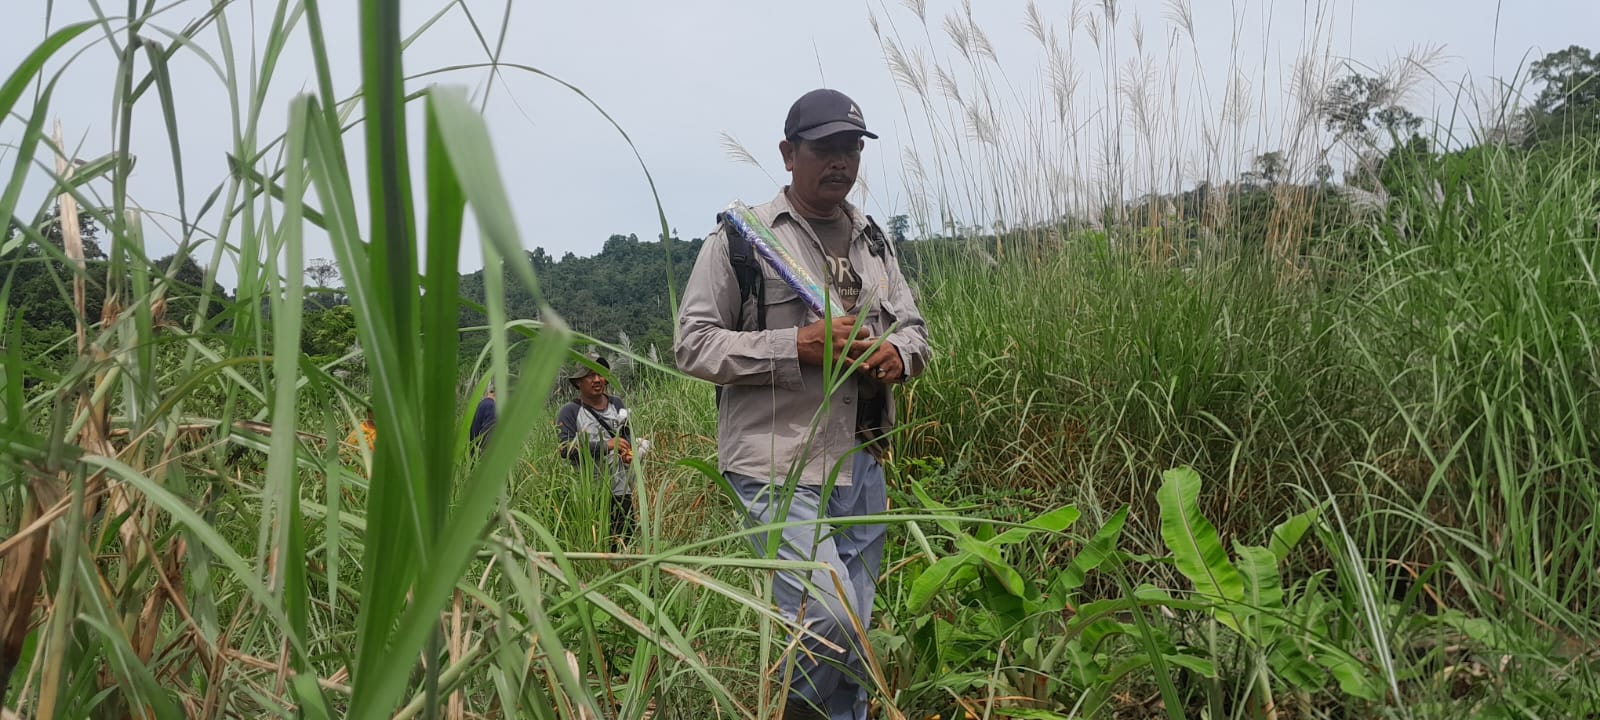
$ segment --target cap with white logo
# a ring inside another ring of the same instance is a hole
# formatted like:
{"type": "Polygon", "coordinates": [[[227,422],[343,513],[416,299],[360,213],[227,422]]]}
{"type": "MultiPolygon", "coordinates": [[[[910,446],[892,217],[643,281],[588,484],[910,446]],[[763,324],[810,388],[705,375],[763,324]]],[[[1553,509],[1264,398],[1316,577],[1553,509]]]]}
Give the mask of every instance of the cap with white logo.
{"type": "Polygon", "coordinates": [[[857,104],[841,92],[828,89],[817,89],[802,95],[790,108],[786,121],[784,135],[786,139],[798,139],[813,140],[840,133],[856,133],[869,138],[878,139],[877,135],[867,130],[862,112],[857,104]]]}

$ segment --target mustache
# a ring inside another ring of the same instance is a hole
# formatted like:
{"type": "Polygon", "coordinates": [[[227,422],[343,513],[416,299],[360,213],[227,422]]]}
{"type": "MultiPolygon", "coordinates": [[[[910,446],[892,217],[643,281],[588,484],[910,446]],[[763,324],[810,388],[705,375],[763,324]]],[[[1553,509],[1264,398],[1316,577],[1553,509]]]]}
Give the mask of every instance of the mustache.
{"type": "Polygon", "coordinates": [[[853,182],[852,178],[847,175],[841,174],[831,174],[825,176],[822,178],[823,182],[853,182]]]}

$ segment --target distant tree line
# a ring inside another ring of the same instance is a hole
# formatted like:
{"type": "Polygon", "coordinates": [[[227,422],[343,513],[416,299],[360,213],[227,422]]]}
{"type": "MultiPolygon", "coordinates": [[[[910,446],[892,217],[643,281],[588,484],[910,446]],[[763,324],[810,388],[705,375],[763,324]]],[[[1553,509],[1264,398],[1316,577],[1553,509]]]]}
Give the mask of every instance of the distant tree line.
{"type": "MultiPolygon", "coordinates": [[[[668,290],[681,294],[703,239],[684,240],[675,236],[665,241],[642,241],[635,235],[613,234],[606,240],[598,254],[582,258],[569,251],[557,260],[540,246],[528,253],[543,297],[571,328],[605,342],[623,345],[643,355],[653,346],[664,360],[669,359],[674,323],[668,290]],[[671,255],[671,285],[668,281],[668,250],[671,255]]],[[[513,318],[539,319],[538,302],[508,271],[504,271],[506,314],[513,318]]],[[[485,301],[484,270],[463,275],[460,287],[463,298],[479,304],[485,301]]],[[[487,340],[482,332],[463,337],[462,354],[475,357],[487,340]]],[[[481,326],[487,321],[483,314],[465,306],[461,312],[461,327],[481,326]]]]}
{"type": "MultiPolygon", "coordinates": [[[[7,309],[6,326],[0,334],[0,347],[17,342],[23,358],[34,367],[59,372],[77,352],[70,342],[79,320],[71,298],[75,272],[67,260],[58,206],[54,206],[34,225],[43,244],[29,237],[14,218],[7,226],[6,240],[14,248],[0,257],[0,294],[7,309]]],[[[132,286],[132,272],[127,266],[115,266],[100,246],[101,229],[91,213],[81,213],[78,222],[84,257],[82,274],[85,288],[83,318],[90,326],[100,322],[109,286],[127,294],[132,286]]],[[[147,270],[152,275],[172,275],[159,321],[166,324],[192,322],[206,273],[191,257],[170,254],[151,261],[147,270]]],[[[207,308],[207,317],[215,320],[228,304],[228,293],[219,285],[213,284],[213,301],[207,308]]]]}

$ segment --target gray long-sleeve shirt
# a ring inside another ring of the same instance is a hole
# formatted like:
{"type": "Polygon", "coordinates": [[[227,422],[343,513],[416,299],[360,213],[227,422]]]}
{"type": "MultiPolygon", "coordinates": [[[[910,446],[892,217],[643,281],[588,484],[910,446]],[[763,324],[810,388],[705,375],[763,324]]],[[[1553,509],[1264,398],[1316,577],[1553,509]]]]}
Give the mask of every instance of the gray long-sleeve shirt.
{"type": "MultiPolygon", "coordinates": [[[[845,379],[819,418],[824,402],[824,368],[799,363],[796,342],[797,328],[819,320],[792,289],[763,261],[766,330],[756,330],[756,298],[745,300],[742,314],[739,286],[729,263],[727,240],[721,227],[705,239],[680,304],[675,352],[678,368],[693,376],[725,386],[719,408],[718,439],[720,471],[781,482],[798,466],[801,484],[821,485],[837,467],[837,484],[851,485],[852,463],[841,461],[861,443],[857,436],[857,406],[865,395],[888,395],[879,427],[891,428],[895,419],[892,395],[882,388],[863,387],[872,381],[855,376],[845,379]]],[[[858,305],[862,324],[875,337],[894,327],[885,340],[899,352],[908,378],[922,373],[930,354],[926,325],[890,246],[880,253],[871,252],[866,217],[855,206],[845,205],[853,226],[849,257],[863,284],[858,305]]],[[[774,200],[752,209],[817,281],[828,282],[827,264],[822,246],[808,224],[795,213],[782,190],[774,200]]]]}

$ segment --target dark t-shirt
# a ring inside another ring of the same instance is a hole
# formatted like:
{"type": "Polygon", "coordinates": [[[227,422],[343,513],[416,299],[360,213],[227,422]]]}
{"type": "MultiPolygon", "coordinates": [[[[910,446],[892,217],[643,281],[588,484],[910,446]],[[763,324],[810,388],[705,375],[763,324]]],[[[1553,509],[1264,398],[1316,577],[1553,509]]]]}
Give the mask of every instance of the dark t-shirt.
{"type": "Polygon", "coordinates": [[[470,437],[479,448],[487,441],[487,437],[492,429],[496,421],[496,410],[495,399],[491,397],[483,397],[477,407],[470,428],[470,437]]]}
{"type": "Polygon", "coordinates": [[[849,251],[853,228],[849,215],[840,212],[835,219],[806,219],[821,242],[828,265],[829,279],[840,304],[845,310],[852,311],[856,308],[862,288],[862,280],[851,264],[849,251]]]}
{"type": "MultiPolygon", "coordinates": [[[[854,228],[848,214],[841,213],[833,220],[807,219],[821,243],[829,266],[830,278],[841,305],[847,311],[856,311],[863,284],[861,278],[850,262],[849,248],[854,228]]],[[[882,435],[882,430],[876,427],[883,405],[881,386],[872,382],[858,383],[858,395],[861,401],[858,405],[857,430],[862,440],[873,441],[882,435]]]]}

